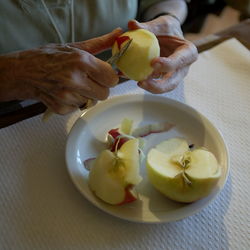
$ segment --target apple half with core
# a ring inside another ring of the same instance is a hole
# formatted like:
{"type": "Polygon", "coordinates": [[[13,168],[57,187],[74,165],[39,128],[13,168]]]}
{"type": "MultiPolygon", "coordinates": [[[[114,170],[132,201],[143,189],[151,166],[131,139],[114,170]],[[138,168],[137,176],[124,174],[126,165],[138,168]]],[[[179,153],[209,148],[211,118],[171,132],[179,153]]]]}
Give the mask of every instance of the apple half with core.
{"type": "Polygon", "coordinates": [[[152,59],[157,58],[160,54],[160,49],[158,41],[155,35],[151,32],[144,29],[139,29],[135,30],[124,32],[120,37],[118,37],[112,48],[112,55],[118,53],[121,48],[132,38],[132,41],[125,53],[120,57],[116,64],[117,68],[126,76],[130,79],[134,80],[139,81],[146,79],[153,71],[151,64],[152,59]]]}
{"type": "Polygon", "coordinates": [[[127,141],[118,149],[113,152],[109,150],[103,150],[94,162],[93,166],[90,170],[89,177],[89,185],[90,189],[94,192],[96,196],[107,203],[114,205],[119,205],[134,201],[138,198],[133,191],[133,187],[138,184],[142,179],[139,173],[139,162],[138,139],[132,139],[127,141]]]}
{"type": "Polygon", "coordinates": [[[221,175],[221,168],[218,163],[217,160],[213,154],[205,149],[200,148],[190,151],[188,144],[183,138],[172,138],[163,142],[150,150],[147,156],[147,172],[149,180],[155,188],[167,197],[175,201],[188,203],[193,202],[209,195],[216,185],[221,175]]]}

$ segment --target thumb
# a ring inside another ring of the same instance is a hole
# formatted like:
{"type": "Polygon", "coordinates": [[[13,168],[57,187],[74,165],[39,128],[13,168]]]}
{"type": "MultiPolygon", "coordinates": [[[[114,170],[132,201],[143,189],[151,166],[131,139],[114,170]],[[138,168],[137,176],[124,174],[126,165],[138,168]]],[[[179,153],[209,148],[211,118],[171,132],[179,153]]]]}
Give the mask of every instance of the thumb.
{"type": "Polygon", "coordinates": [[[112,46],[115,41],[116,38],[121,35],[123,31],[122,30],[121,28],[116,28],[116,29],[109,33],[102,36],[91,39],[85,41],[72,43],[69,43],[69,46],[74,47],[79,49],[84,50],[92,54],[97,54],[108,49],[112,46]]]}
{"type": "Polygon", "coordinates": [[[128,23],[128,29],[132,30],[139,29],[145,29],[155,34],[159,33],[159,27],[160,27],[157,22],[156,20],[152,20],[147,22],[141,23],[135,20],[130,20],[128,23]]]}
{"type": "Polygon", "coordinates": [[[147,29],[147,25],[139,22],[135,20],[130,20],[128,23],[128,28],[129,30],[142,29],[147,29]]]}

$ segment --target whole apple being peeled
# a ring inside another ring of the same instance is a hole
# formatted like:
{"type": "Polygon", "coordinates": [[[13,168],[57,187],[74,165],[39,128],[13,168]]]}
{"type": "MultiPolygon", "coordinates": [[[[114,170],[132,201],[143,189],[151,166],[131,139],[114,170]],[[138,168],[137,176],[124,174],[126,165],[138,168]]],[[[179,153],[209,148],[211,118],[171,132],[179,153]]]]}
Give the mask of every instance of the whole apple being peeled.
{"type": "Polygon", "coordinates": [[[149,31],[142,29],[136,29],[138,30],[129,31],[122,34],[121,36],[117,38],[112,48],[112,55],[116,54],[131,38],[132,41],[125,53],[120,57],[116,64],[117,68],[126,76],[130,79],[134,80],[139,81],[146,79],[153,71],[151,64],[152,59],[157,58],[160,54],[160,49],[158,41],[155,35],[149,31]]]}
{"type": "Polygon", "coordinates": [[[113,152],[107,149],[102,151],[100,155],[98,156],[90,170],[89,177],[89,185],[90,189],[94,192],[96,196],[107,203],[114,205],[121,205],[130,202],[135,201],[137,198],[133,190],[133,187],[138,184],[142,179],[139,173],[139,167],[140,163],[138,146],[139,147],[138,139],[130,139],[123,144],[118,150],[118,148],[113,152]]]}
{"type": "Polygon", "coordinates": [[[192,151],[190,150],[187,141],[181,138],[172,138],[161,143],[150,150],[147,156],[147,168],[148,178],[155,188],[167,197],[175,201],[188,203],[193,202],[209,195],[215,187],[221,175],[221,168],[218,163],[217,160],[213,154],[205,149],[199,148],[192,151]]]}

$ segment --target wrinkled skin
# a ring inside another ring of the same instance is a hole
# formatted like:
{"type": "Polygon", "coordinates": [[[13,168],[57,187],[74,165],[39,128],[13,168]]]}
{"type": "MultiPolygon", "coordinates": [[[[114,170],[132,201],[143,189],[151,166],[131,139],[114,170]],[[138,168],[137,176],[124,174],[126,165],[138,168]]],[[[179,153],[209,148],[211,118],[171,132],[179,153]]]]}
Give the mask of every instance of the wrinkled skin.
{"type": "Polygon", "coordinates": [[[64,45],[52,44],[39,48],[5,55],[0,57],[0,67],[3,72],[0,77],[0,101],[7,101],[17,99],[34,99],[42,101],[49,109],[56,113],[65,114],[85,105],[88,99],[95,101],[107,99],[109,93],[109,89],[117,84],[119,80],[117,74],[109,64],[95,57],[94,55],[108,49],[113,45],[115,38],[121,34],[122,30],[118,28],[109,34],[82,42],[64,45]]]}
{"type": "MultiPolygon", "coordinates": [[[[95,101],[107,99],[109,93],[109,89],[117,84],[119,80],[118,75],[109,64],[93,56],[111,47],[117,37],[122,34],[122,30],[118,28],[112,32],[103,36],[77,43],[64,45],[52,44],[39,48],[0,56],[0,101],[8,101],[18,99],[34,99],[42,101],[51,111],[61,114],[66,114],[86,104],[88,99],[95,101]]],[[[128,23],[128,28],[133,29],[144,28],[154,33],[158,38],[161,50],[161,56],[152,60],[153,74],[147,79],[138,83],[138,86],[152,93],[162,93],[170,91],[175,88],[181,82],[188,72],[189,67],[197,58],[197,51],[194,45],[190,42],[184,39],[179,22],[174,18],[170,16],[163,16],[149,22],[141,23],[133,20],[128,23]]]]}
{"type": "Polygon", "coordinates": [[[162,16],[151,21],[143,23],[140,23],[135,20],[131,20],[128,24],[128,28],[131,30],[141,28],[149,30],[157,36],[159,42],[161,53],[160,57],[156,58],[152,60],[151,64],[154,69],[154,71],[152,75],[148,77],[148,79],[138,82],[138,86],[152,93],[158,94],[167,92],[172,90],[176,88],[178,84],[182,81],[187,74],[190,66],[198,57],[198,53],[196,47],[190,42],[184,39],[181,29],[179,21],[172,16],[166,15],[167,16],[162,16]]]}

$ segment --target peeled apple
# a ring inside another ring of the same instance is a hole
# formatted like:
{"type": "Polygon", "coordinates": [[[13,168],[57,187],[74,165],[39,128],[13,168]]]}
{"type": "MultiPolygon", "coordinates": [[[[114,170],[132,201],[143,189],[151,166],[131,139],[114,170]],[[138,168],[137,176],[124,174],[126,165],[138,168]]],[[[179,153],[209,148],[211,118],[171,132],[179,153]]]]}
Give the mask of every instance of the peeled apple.
{"type": "Polygon", "coordinates": [[[151,64],[152,59],[157,58],[160,54],[160,49],[158,41],[156,37],[152,32],[142,29],[138,29],[123,33],[120,37],[117,38],[112,48],[112,53],[113,55],[119,52],[120,49],[131,39],[133,39],[127,50],[119,59],[116,64],[117,68],[126,76],[130,79],[134,80],[139,81],[146,79],[153,71],[151,64]]]}

